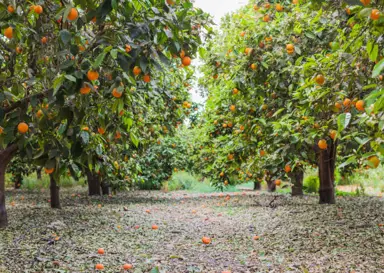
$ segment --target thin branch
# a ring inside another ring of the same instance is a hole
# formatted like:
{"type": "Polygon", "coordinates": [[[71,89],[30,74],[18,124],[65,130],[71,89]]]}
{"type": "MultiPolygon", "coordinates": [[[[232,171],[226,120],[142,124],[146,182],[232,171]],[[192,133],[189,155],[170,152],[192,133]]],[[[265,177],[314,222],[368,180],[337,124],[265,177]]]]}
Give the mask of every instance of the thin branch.
{"type": "Polygon", "coordinates": [[[6,114],[18,108],[19,108],[25,104],[30,102],[32,98],[41,99],[47,96],[50,90],[46,90],[40,93],[24,97],[24,98],[18,101],[7,107],[3,108],[4,113],[6,114]]]}

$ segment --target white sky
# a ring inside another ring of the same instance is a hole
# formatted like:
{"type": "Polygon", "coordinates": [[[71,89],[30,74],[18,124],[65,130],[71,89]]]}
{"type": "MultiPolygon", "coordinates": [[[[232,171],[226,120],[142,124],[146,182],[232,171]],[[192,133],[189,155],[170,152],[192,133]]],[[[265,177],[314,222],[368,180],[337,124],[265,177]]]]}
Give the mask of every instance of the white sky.
{"type": "MultiPolygon", "coordinates": [[[[248,0],[194,0],[194,6],[200,8],[204,11],[209,13],[214,17],[214,21],[217,25],[220,23],[220,19],[226,14],[232,11],[234,11],[248,3],[248,0]]],[[[192,99],[195,103],[196,102],[202,103],[204,101],[196,91],[192,89],[191,91],[192,99]]],[[[194,60],[194,65],[198,66],[198,60],[194,60]]]]}

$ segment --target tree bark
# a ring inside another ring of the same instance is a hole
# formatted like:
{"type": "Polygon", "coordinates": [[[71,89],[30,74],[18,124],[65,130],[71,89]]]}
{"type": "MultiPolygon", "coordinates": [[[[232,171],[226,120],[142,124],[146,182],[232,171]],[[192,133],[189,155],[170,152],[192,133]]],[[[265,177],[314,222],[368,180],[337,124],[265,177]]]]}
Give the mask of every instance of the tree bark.
{"type": "Polygon", "coordinates": [[[271,192],[275,192],[276,190],[276,185],[272,179],[271,178],[267,178],[266,180],[268,187],[268,191],[271,192]]]}
{"type": "Polygon", "coordinates": [[[334,176],[336,156],[337,143],[332,142],[329,146],[327,150],[320,150],[319,159],[319,174],[320,182],[319,197],[320,197],[319,204],[335,204],[334,176]]]}
{"type": "Polygon", "coordinates": [[[303,182],[304,174],[303,170],[297,169],[299,170],[296,170],[292,173],[291,178],[293,180],[293,184],[291,194],[293,196],[302,196],[303,194],[303,182]]]}
{"type": "Polygon", "coordinates": [[[94,173],[92,173],[88,168],[86,171],[87,176],[88,188],[89,196],[100,195],[101,195],[101,190],[100,179],[98,175],[94,173]]]}
{"type": "Polygon", "coordinates": [[[260,190],[261,188],[261,183],[258,181],[254,181],[254,190],[260,190]]]}
{"type": "Polygon", "coordinates": [[[50,175],[50,186],[51,204],[51,208],[60,209],[61,209],[59,191],[60,191],[60,187],[58,186],[57,182],[53,176],[54,175],[50,175]]]}
{"type": "Polygon", "coordinates": [[[101,187],[103,196],[104,195],[109,195],[110,193],[110,189],[109,185],[106,181],[102,181],[104,182],[101,182],[101,187]]]}
{"type": "Polygon", "coordinates": [[[2,150],[0,150],[0,228],[5,228],[8,224],[7,214],[6,210],[5,201],[5,175],[7,166],[11,160],[17,150],[18,149],[16,144],[10,144],[6,149],[2,150]]]}
{"type": "Polygon", "coordinates": [[[23,178],[21,174],[17,174],[15,177],[15,181],[14,188],[16,189],[20,189],[21,187],[23,178]]]}
{"type": "Polygon", "coordinates": [[[36,170],[37,179],[40,180],[42,179],[42,168],[40,167],[39,166],[36,170]]]}

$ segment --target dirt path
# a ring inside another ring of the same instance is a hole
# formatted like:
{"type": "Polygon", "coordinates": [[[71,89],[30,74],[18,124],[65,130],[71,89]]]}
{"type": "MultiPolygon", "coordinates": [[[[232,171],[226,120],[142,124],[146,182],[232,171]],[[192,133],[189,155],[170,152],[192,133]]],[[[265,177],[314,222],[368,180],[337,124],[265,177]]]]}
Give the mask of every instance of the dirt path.
{"type": "Polygon", "coordinates": [[[48,209],[47,194],[13,193],[14,207],[8,204],[11,227],[0,232],[0,272],[8,273],[35,272],[92,272],[96,263],[104,263],[105,272],[120,272],[122,264],[131,262],[134,266],[133,272],[149,272],[157,265],[161,272],[181,273],[188,272],[218,273],[229,269],[232,273],[243,272],[352,272],[384,272],[384,228],[377,226],[384,222],[383,198],[338,198],[338,204],[334,206],[318,205],[316,197],[293,199],[287,196],[280,196],[271,203],[275,197],[268,194],[233,194],[229,196],[185,195],[181,193],[139,192],[120,194],[111,198],[89,198],[81,191],[80,197],[70,192],[63,193],[63,210],[48,209]],[[202,245],[201,239],[204,235],[212,238],[212,245],[202,245]],[[105,255],[99,256],[96,250],[101,247],[105,249],[105,255]],[[151,230],[153,223],[159,226],[158,230],[151,230]],[[256,235],[260,236],[259,240],[252,239],[256,235]]]}

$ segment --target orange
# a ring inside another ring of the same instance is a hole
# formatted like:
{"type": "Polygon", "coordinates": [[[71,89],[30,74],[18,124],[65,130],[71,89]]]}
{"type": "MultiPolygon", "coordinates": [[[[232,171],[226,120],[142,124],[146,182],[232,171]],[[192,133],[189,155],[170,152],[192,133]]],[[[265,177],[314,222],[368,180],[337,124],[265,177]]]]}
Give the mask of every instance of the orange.
{"type": "Polygon", "coordinates": [[[252,52],[252,48],[245,48],[244,52],[247,56],[248,55],[252,52]]]}
{"type": "Polygon", "coordinates": [[[42,14],[43,13],[43,9],[41,5],[38,5],[34,6],[34,12],[38,14],[42,14]]]}
{"type": "Polygon", "coordinates": [[[48,174],[52,174],[53,173],[55,169],[54,168],[50,168],[50,169],[45,168],[45,173],[48,174]]]}
{"type": "Polygon", "coordinates": [[[186,51],[182,50],[180,52],[180,58],[184,58],[185,56],[185,52],[186,51]]]}
{"type": "Polygon", "coordinates": [[[260,236],[257,236],[257,235],[252,238],[255,240],[259,240],[260,238],[260,236]]]}
{"type": "Polygon", "coordinates": [[[143,80],[145,83],[149,83],[151,80],[150,75],[147,74],[143,76],[143,80]]]}
{"type": "Polygon", "coordinates": [[[19,123],[17,128],[19,133],[24,134],[27,132],[28,132],[29,128],[30,127],[26,124],[28,123],[22,122],[20,123],[19,123]]]}
{"type": "Polygon", "coordinates": [[[91,81],[97,80],[99,77],[99,73],[97,71],[89,70],[87,73],[87,78],[91,81]]]}
{"type": "Polygon", "coordinates": [[[299,0],[292,0],[292,4],[296,4],[295,5],[299,3],[299,0]]]}
{"type": "Polygon", "coordinates": [[[8,39],[12,39],[13,37],[13,28],[11,27],[9,27],[5,29],[4,32],[4,37],[5,35],[8,39]]]}
{"type": "Polygon", "coordinates": [[[357,104],[355,105],[357,110],[360,111],[364,111],[365,109],[364,105],[364,101],[363,100],[359,100],[355,103],[357,104]]]}
{"type": "Polygon", "coordinates": [[[223,128],[227,128],[229,126],[225,123],[223,124],[222,125],[223,128]]]}
{"type": "Polygon", "coordinates": [[[176,3],[172,0],[167,0],[167,2],[166,0],[167,4],[171,6],[175,4],[176,3]]]}
{"type": "Polygon", "coordinates": [[[101,127],[99,127],[98,130],[99,134],[103,135],[105,133],[105,129],[101,127]]]}
{"type": "Polygon", "coordinates": [[[152,225],[152,229],[155,230],[159,229],[158,228],[158,226],[156,225],[152,225]]]}
{"type": "Polygon", "coordinates": [[[233,89],[233,94],[235,95],[239,93],[239,90],[236,88],[233,89]]]}
{"type": "Polygon", "coordinates": [[[227,156],[228,160],[233,160],[234,159],[234,155],[232,154],[230,154],[227,156]]]}
{"type": "Polygon", "coordinates": [[[252,66],[250,66],[252,70],[256,70],[257,69],[257,65],[254,63],[252,64],[250,65],[252,66]]]}
{"type": "Polygon", "coordinates": [[[106,253],[105,252],[103,248],[99,248],[98,250],[98,254],[102,255],[106,253]]]}
{"type": "Polygon", "coordinates": [[[141,68],[137,66],[135,66],[133,70],[133,74],[136,76],[138,76],[141,72],[141,68]]]}
{"type": "Polygon", "coordinates": [[[263,21],[265,22],[269,22],[270,20],[270,16],[266,14],[266,15],[263,16],[263,21]]]}
{"type": "Polygon", "coordinates": [[[365,6],[369,5],[371,1],[372,0],[360,0],[361,3],[365,6]]]}
{"type": "Polygon", "coordinates": [[[330,130],[329,135],[332,140],[336,140],[335,139],[337,135],[337,131],[335,130],[330,130]]]}
{"type": "Polygon", "coordinates": [[[15,10],[13,6],[12,5],[8,5],[7,9],[9,13],[14,13],[15,10]]]}
{"type": "Polygon", "coordinates": [[[120,139],[121,138],[121,134],[118,130],[115,135],[115,139],[120,139]]]}
{"type": "Polygon", "coordinates": [[[80,87],[80,92],[82,95],[86,95],[90,93],[91,89],[88,85],[84,85],[81,89],[80,87]]]}
{"type": "Polygon", "coordinates": [[[4,128],[0,126],[0,135],[3,134],[4,130],[4,128]]]}
{"type": "Polygon", "coordinates": [[[220,177],[224,177],[224,173],[222,171],[220,174],[220,177]]]}
{"type": "Polygon", "coordinates": [[[347,98],[343,101],[344,108],[345,106],[347,108],[351,106],[351,100],[347,98]]]}
{"type": "Polygon", "coordinates": [[[84,131],[89,131],[89,127],[86,126],[81,129],[84,131]]]}
{"type": "Polygon", "coordinates": [[[42,44],[46,44],[48,40],[47,37],[46,38],[45,36],[41,38],[41,42],[42,44]]]}
{"type": "Polygon", "coordinates": [[[286,48],[288,54],[293,54],[295,49],[294,50],[294,45],[292,44],[288,44],[287,43],[286,48]]]}
{"type": "Polygon", "coordinates": [[[321,150],[326,150],[327,148],[327,143],[325,139],[321,139],[320,141],[319,139],[318,146],[321,150]]]}
{"type": "MultiPolygon", "coordinates": [[[[133,268],[133,265],[131,264],[124,264],[123,267],[124,270],[129,270],[133,268]]],[[[169,0],[166,1],[168,2],[169,0]]]]}
{"type": "Polygon", "coordinates": [[[43,116],[43,111],[42,110],[38,110],[36,114],[37,117],[40,118],[43,116]]]}
{"type": "Polygon", "coordinates": [[[130,45],[126,44],[125,49],[125,50],[128,54],[132,49],[130,45]]]}
{"type": "Polygon", "coordinates": [[[280,4],[276,4],[275,9],[279,12],[280,12],[284,10],[284,7],[280,4]]]}
{"type": "Polygon", "coordinates": [[[335,106],[337,109],[341,109],[342,108],[342,104],[340,102],[336,102],[335,105],[335,106]]]}
{"type": "Polygon", "coordinates": [[[264,150],[260,150],[260,156],[262,157],[266,155],[266,152],[264,150]]]}
{"type": "Polygon", "coordinates": [[[372,9],[370,16],[371,19],[374,20],[378,20],[380,17],[380,11],[377,9],[372,9]]]}
{"type": "Polygon", "coordinates": [[[120,92],[116,89],[118,88],[114,88],[112,92],[112,95],[116,98],[120,98],[122,96],[122,92],[120,92]]]}
{"type": "Polygon", "coordinates": [[[259,9],[259,7],[255,4],[253,7],[255,11],[258,11],[259,9]]]}
{"type": "Polygon", "coordinates": [[[317,84],[322,85],[323,85],[325,81],[325,77],[322,75],[320,74],[316,76],[315,80],[317,84]]]}
{"type": "Polygon", "coordinates": [[[264,6],[266,9],[269,9],[271,5],[269,4],[271,3],[265,3],[264,6]]]}
{"type": "Polygon", "coordinates": [[[21,54],[22,52],[22,48],[20,47],[16,47],[16,52],[17,54],[21,54]]]}
{"type": "Polygon", "coordinates": [[[281,181],[282,180],[279,179],[275,180],[275,184],[276,186],[280,186],[281,185],[281,181]]]}
{"type": "Polygon", "coordinates": [[[85,47],[83,45],[79,45],[79,47],[78,45],[79,51],[85,51],[85,47]]]}
{"type": "Polygon", "coordinates": [[[263,42],[259,42],[259,48],[261,48],[261,49],[265,47],[265,44],[263,42]]]}
{"type": "Polygon", "coordinates": [[[285,172],[287,173],[291,171],[291,169],[290,165],[286,165],[284,168],[285,172]]]}
{"type": "Polygon", "coordinates": [[[95,269],[98,270],[104,270],[104,268],[103,264],[96,264],[95,269]]]}
{"type": "Polygon", "coordinates": [[[246,33],[245,31],[242,31],[240,34],[241,37],[244,37],[246,33]]]}
{"type": "Polygon", "coordinates": [[[377,168],[378,167],[380,163],[380,159],[376,156],[372,156],[368,158],[368,161],[375,167],[373,168],[377,168]]]}
{"type": "Polygon", "coordinates": [[[228,108],[230,108],[230,111],[234,112],[236,109],[235,105],[232,105],[228,108]]]}
{"type": "Polygon", "coordinates": [[[187,56],[182,59],[182,64],[185,66],[189,66],[191,63],[191,58],[187,56]]]}
{"type": "Polygon", "coordinates": [[[206,244],[207,245],[211,243],[211,239],[208,237],[203,237],[202,240],[203,244],[206,244]]]}
{"type": "Polygon", "coordinates": [[[76,8],[71,8],[70,12],[68,14],[67,19],[71,21],[73,21],[77,19],[78,17],[78,12],[76,8]]]}

